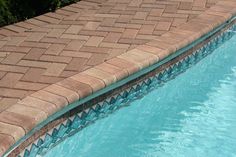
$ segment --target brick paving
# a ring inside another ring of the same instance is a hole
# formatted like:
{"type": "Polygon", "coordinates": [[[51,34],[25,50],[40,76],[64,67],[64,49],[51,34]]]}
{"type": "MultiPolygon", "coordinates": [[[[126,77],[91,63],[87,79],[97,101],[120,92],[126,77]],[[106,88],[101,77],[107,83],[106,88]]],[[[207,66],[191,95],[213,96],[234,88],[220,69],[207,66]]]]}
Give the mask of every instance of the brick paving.
{"type": "Polygon", "coordinates": [[[195,17],[206,9],[215,4],[218,0],[82,0],[80,2],[67,6],[52,13],[52,12],[21,22],[1,28],[0,29],[0,112],[6,109],[17,101],[34,92],[56,82],[85,70],[101,63],[149,41],[162,34],[195,17]]]}

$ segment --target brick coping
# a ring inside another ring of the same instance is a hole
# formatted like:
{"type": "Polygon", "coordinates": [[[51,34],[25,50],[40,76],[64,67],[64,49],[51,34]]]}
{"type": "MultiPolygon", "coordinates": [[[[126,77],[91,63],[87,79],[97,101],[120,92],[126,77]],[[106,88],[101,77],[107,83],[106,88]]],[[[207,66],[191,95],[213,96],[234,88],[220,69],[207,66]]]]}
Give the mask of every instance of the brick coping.
{"type": "Polygon", "coordinates": [[[51,115],[59,111],[63,108],[74,102],[86,97],[106,87],[135,73],[160,61],[199,38],[230,19],[236,14],[236,2],[233,0],[220,0],[217,4],[195,18],[180,26],[145,44],[139,46],[134,49],[130,50],[125,53],[96,66],[59,82],[51,85],[28,96],[15,104],[6,110],[0,113],[0,133],[0,156],[11,146],[30,131],[38,124],[45,120],[51,115]],[[81,86],[82,83],[89,86],[81,86]]]}

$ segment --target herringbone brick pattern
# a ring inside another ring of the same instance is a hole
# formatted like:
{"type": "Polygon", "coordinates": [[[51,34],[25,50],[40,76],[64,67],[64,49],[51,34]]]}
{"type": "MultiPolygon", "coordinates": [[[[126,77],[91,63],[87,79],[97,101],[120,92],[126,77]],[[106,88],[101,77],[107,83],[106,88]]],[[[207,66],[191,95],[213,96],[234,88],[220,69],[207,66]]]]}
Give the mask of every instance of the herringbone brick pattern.
{"type": "Polygon", "coordinates": [[[82,1],[60,9],[53,13],[49,13],[18,23],[0,29],[0,112],[4,110],[17,101],[34,92],[56,82],[103,62],[149,41],[160,35],[193,18],[214,4],[219,0],[82,0],[82,1]]]}

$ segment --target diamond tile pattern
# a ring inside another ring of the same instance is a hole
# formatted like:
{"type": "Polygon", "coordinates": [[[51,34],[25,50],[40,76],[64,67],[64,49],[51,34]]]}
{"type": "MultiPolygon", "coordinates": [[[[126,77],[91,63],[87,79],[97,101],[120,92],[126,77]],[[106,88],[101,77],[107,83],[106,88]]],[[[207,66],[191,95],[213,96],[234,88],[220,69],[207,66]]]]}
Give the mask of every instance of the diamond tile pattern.
{"type": "Polygon", "coordinates": [[[81,1],[53,12],[48,13],[28,20],[4,27],[0,28],[0,112],[8,108],[18,100],[50,84],[52,84],[103,62],[147,42],[164,33],[193,18],[214,4],[219,0],[122,0],[81,0],[81,1]]]}

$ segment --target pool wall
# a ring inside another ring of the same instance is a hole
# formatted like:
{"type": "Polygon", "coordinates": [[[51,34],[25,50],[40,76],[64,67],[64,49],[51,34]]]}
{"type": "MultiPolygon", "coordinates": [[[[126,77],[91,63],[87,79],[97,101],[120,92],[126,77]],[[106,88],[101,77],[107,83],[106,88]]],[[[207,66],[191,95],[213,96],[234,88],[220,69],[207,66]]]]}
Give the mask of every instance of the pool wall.
{"type": "Polygon", "coordinates": [[[96,109],[98,103],[105,100],[109,104],[117,101],[117,97],[123,97],[119,93],[126,91],[130,93],[140,91],[141,87],[144,82],[148,86],[148,79],[155,76],[159,73],[164,76],[169,75],[169,70],[172,71],[174,66],[185,58],[192,54],[203,45],[213,38],[216,32],[219,35],[221,29],[232,24],[232,20],[236,12],[236,2],[232,0],[222,0],[202,14],[187,23],[180,26],[147,43],[125,53],[108,61],[62,81],[52,85],[27,97],[15,105],[15,112],[22,111],[18,108],[22,108],[36,104],[48,107],[40,109],[43,111],[37,113],[25,110],[25,114],[30,117],[33,117],[34,121],[29,121],[19,124],[15,121],[16,126],[21,126],[21,130],[17,127],[13,132],[11,128],[6,128],[6,132],[7,136],[15,137],[16,143],[9,148],[10,145],[6,143],[1,143],[1,153],[5,152],[4,156],[15,156],[19,154],[22,156],[27,156],[27,153],[39,151],[36,146],[42,145],[49,140],[48,145],[52,144],[51,140],[55,140],[54,144],[60,140],[52,138],[54,132],[55,136],[64,135],[59,138],[63,138],[66,131],[69,132],[65,126],[69,126],[68,117],[72,122],[78,112],[81,116],[92,115],[90,109],[96,109]],[[68,90],[76,80],[90,85],[91,89],[85,89],[74,87],[73,90],[68,90]],[[31,97],[38,97],[48,102],[44,104],[31,97]],[[47,90],[57,95],[56,97],[47,93],[47,90]],[[51,110],[50,106],[57,106],[56,109],[51,110]],[[140,83],[139,86],[134,84],[140,83]],[[64,127],[65,129],[60,129],[64,127]],[[64,132],[59,130],[64,130],[64,132]]]}

